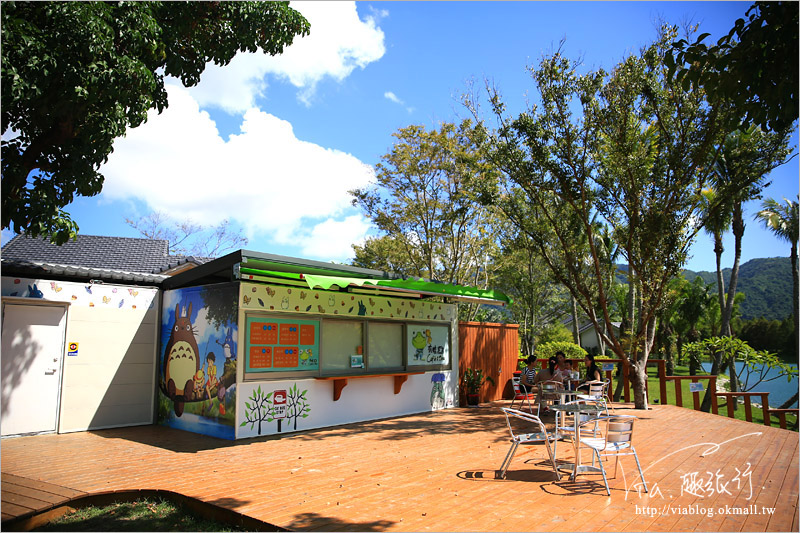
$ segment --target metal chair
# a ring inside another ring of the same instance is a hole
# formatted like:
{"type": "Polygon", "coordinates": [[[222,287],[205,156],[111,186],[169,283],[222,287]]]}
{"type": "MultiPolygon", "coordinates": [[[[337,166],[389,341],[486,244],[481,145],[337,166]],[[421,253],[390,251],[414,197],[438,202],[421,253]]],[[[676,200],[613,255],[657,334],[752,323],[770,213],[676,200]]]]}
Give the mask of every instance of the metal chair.
{"type": "Polygon", "coordinates": [[[540,416],[542,403],[550,402],[552,403],[560,397],[555,394],[547,394],[548,387],[551,390],[559,389],[563,387],[563,383],[559,381],[549,380],[550,381],[545,381],[539,384],[539,393],[537,399],[537,416],[540,416]]]}
{"type": "Polygon", "coordinates": [[[501,408],[505,415],[507,423],[511,436],[511,446],[500,468],[499,478],[505,478],[507,470],[519,446],[524,445],[538,444],[544,442],[557,480],[561,478],[560,477],[556,463],[554,454],[550,446],[550,441],[554,439],[553,435],[547,433],[545,426],[537,416],[514,409],[505,408],[501,408]],[[524,433],[515,432],[514,428],[511,422],[512,418],[520,419],[532,431],[524,433]]]}
{"type": "MultiPolygon", "coordinates": [[[[574,437],[575,430],[574,419],[568,421],[568,417],[573,417],[577,415],[572,414],[557,412],[555,423],[555,433],[560,438],[565,436],[574,437]]],[[[593,417],[584,413],[579,415],[579,430],[581,433],[581,439],[585,436],[598,437],[599,426],[597,421],[598,417],[593,417]],[[584,430],[581,425],[590,421],[594,421],[594,428],[584,430]]],[[[593,404],[606,406],[602,402],[595,400],[580,399],[568,402],[564,405],[583,404],[593,404]]],[[[557,451],[557,445],[558,439],[555,440],[554,447],[554,455],[557,451]]]]}
{"type": "Polygon", "coordinates": [[[644,492],[648,491],[646,483],[632,440],[634,421],[638,418],[631,415],[617,415],[613,416],[604,416],[581,423],[579,427],[591,424],[595,424],[599,421],[605,421],[606,429],[602,437],[580,437],[580,445],[586,446],[592,449],[598,461],[603,477],[607,495],[611,495],[605,470],[603,466],[602,457],[607,457],[612,455],[616,456],[615,469],[615,477],[619,455],[633,455],[644,487],[644,492]]]}
{"type": "Polygon", "coordinates": [[[600,402],[604,405],[606,411],[606,415],[608,415],[608,403],[610,403],[610,399],[608,397],[608,389],[610,385],[610,380],[607,379],[603,381],[599,380],[586,382],[584,385],[588,385],[588,390],[587,394],[579,394],[575,397],[579,400],[592,400],[600,402]]]}
{"type": "Polygon", "coordinates": [[[536,395],[532,392],[528,392],[526,387],[521,382],[521,376],[516,373],[512,377],[512,383],[514,390],[514,397],[510,406],[510,409],[514,407],[515,402],[519,401],[521,406],[527,402],[528,407],[528,411],[532,414],[531,400],[535,399],[536,395]]]}

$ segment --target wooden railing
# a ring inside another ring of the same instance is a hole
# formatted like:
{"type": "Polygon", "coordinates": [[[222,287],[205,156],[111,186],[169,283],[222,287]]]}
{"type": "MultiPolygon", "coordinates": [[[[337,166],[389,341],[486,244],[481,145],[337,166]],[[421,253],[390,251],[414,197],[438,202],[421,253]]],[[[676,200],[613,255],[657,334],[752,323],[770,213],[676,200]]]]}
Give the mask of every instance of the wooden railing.
{"type": "Polygon", "coordinates": [[[769,403],[768,397],[770,393],[754,392],[717,392],[714,397],[723,397],[727,399],[727,416],[730,418],[735,418],[734,411],[734,407],[738,397],[744,397],[745,418],[748,422],[752,422],[752,412],[751,397],[758,396],[761,398],[761,406],[763,413],[764,425],[771,426],[769,403]]]}
{"type": "MultiPolygon", "coordinates": [[[[659,376],[662,389],[662,404],[666,403],[665,385],[667,381],[673,381],[675,385],[675,402],[677,406],[683,406],[682,382],[687,380],[694,383],[704,380],[708,380],[708,389],[712,391],[711,400],[711,412],[718,415],[718,398],[726,398],[726,415],[730,418],[735,418],[735,405],[739,397],[744,399],[745,420],[753,423],[753,406],[750,398],[759,397],[761,401],[761,408],[763,415],[763,424],[771,427],[771,416],[777,417],[781,428],[787,429],[786,414],[793,414],[797,417],[800,413],[799,408],[787,409],[769,408],[769,392],[716,392],[716,376],[705,375],[693,376],[666,376],[661,370],[661,365],[659,365],[659,376]]],[[[693,392],[693,410],[701,410],[700,392],[693,392]]]]}
{"type": "MultiPolygon", "coordinates": [[[[783,429],[787,429],[786,414],[792,413],[796,416],[800,416],[800,409],[796,408],[782,409],[774,409],[770,408],[767,413],[768,414],[764,417],[769,420],[769,416],[773,414],[778,417],[780,427],[783,429]]],[[[772,425],[768,424],[765,422],[766,425],[772,425]]]]}
{"type": "MultiPolygon", "coordinates": [[[[717,376],[706,375],[686,376],[666,376],[666,361],[662,359],[649,359],[646,366],[658,366],[657,374],[659,379],[659,401],[663,405],[668,403],[667,392],[668,382],[674,382],[676,405],[683,407],[683,382],[688,381],[692,383],[707,381],[707,389],[712,391],[711,400],[711,411],[715,414],[726,415],[730,418],[735,418],[734,405],[739,397],[744,398],[745,420],[752,422],[753,405],[751,401],[751,397],[760,397],[764,421],[764,425],[771,426],[771,415],[777,418],[781,428],[787,428],[786,415],[790,413],[800,417],[800,409],[778,409],[769,407],[768,392],[716,392],[717,376]],[[726,398],[726,410],[724,414],[718,412],[718,398],[726,398]]],[[[616,381],[614,375],[617,369],[604,371],[605,378],[610,380],[609,394],[615,389],[617,383],[622,378],[624,402],[631,403],[630,366],[625,359],[602,359],[598,358],[594,361],[600,366],[605,363],[622,364],[622,371],[616,381]]],[[[701,410],[701,392],[697,391],[692,394],[694,410],[701,410]]],[[[579,363],[583,363],[583,359],[568,359],[576,369],[579,363]]],[[[538,359],[541,368],[547,368],[547,359],[538,359]]]]}
{"type": "MultiPolygon", "coordinates": [[[[674,381],[675,385],[676,406],[683,407],[682,381],[689,381],[692,383],[698,383],[702,380],[708,380],[708,389],[716,392],[716,380],[717,376],[700,375],[696,376],[664,376],[663,382],[670,381],[674,381]]],[[[703,391],[695,391],[692,393],[693,401],[693,406],[694,410],[700,410],[701,406],[700,393],[703,391]]],[[[712,393],[711,400],[711,409],[714,414],[718,414],[717,395],[712,393]]]]}

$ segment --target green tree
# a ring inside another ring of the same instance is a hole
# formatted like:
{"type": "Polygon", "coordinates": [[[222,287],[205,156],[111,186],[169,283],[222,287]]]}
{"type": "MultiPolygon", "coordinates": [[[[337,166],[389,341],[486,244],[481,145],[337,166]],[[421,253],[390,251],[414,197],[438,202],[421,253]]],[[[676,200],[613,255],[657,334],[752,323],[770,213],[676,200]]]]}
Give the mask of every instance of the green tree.
{"type": "Polygon", "coordinates": [[[729,201],[723,203],[721,211],[730,208],[731,226],[734,237],[734,263],[732,268],[724,307],[721,307],[722,315],[721,335],[730,335],[730,324],[738,280],[742,241],[745,228],[743,216],[743,204],[747,201],[758,197],[763,189],[767,185],[766,178],[770,171],[786,162],[792,150],[788,147],[790,129],[774,132],[762,132],[754,126],[744,131],[740,130],[728,135],[720,147],[714,167],[714,183],[716,190],[725,191],[724,198],[729,201]]]}
{"type": "Polygon", "coordinates": [[[665,58],[672,74],[688,90],[690,86],[703,88],[713,101],[728,100],[741,112],[740,116],[732,116],[730,127],[736,128],[741,120],[743,128],[758,124],[763,130],[781,131],[791,126],[798,118],[798,2],[790,1],[754,2],[746,13],[747,20],[739,18],[732,29],[714,45],[708,46],[702,42],[709,34],[702,34],[691,45],[685,38],[673,43],[673,49],[665,58]]]}
{"type": "Polygon", "coordinates": [[[705,231],[712,237],[714,244],[714,251],[716,258],[716,268],[717,292],[720,310],[725,308],[725,296],[724,283],[721,262],[724,251],[723,236],[731,226],[732,210],[726,201],[720,202],[718,198],[719,194],[713,186],[709,186],[701,192],[706,223],[704,227],[705,231]]]}
{"type": "MultiPolygon", "coordinates": [[[[427,131],[423,126],[412,125],[401,129],[393,135],[398,140],[377,166],[377,183],[369,188],[350,191],[353,197],[353,204],[361,208],[383,235],[356,249],[357,261],[363,266],[378,268],[388,266],[376,251],[382,248],[390,250],[390,259],[400,272],[451,284],[487,287],[489,278],[489,260],[496,248],[496,240],[489,230],[492,217],[492,212],[474,201],[473,184],[478,178],[492,171],[473,139],[471,122],[465,121],[459,124],[443,123],[438,130],[427,131]],[[375,264],[365,264],[370,257],[376,260],[375,264]]],[[[460,309],[462,318],[470,320],[477,310],[476,304],[460,309]]]]}
{"type": "Polygon", "coordinates": [[[630,359],[634,375],[635,407],[646,408],[646,363],[653,345],[657,312],[663,304],[668,282],[678,274],[702,222],[697,191],[709,179],[708,154],[719,143],[721,109],[709,104],[701,91],[688,92],[666,78],[667,70],[662,62],[667,44],[674,36],[665,32],[656,43],[618,64],[610,74],[595,70],[579,76],[575,64],[557,53],[543,59],[532,74],[541,104],[509,119],[498,92],[490,89],[489,102],[500,127],[494,132],[485,131],[491,159],[506,176],[493,200],[514,224],[536,242],[555,278],[565,285],[617,356],[630,359]],[[598,249],[592,222],[597,214],[610,227],[613,237],[629,267],[629,277],[638,290],[640,310],[632,328],[630,357],[611,327],[610,297],[604,256],[598,249]]]}
{"type": "Polygon", "coordinates": [[[63,209],[76,195],[91,196],[100,193],[104,179],[98,170],[111,153],[114,140],[145,121],[150,108],[160,112],[168,105],[164,76],[176,77],[186,86],[196,85],[208,62],[225,66],[239,51],[279,54],[298,35],[308,35],[309,23],[285,2],[49,2],[4,2],[2,9],[2,77],[0,84],[2,99],[2,227],[34,236],[43,235],[60,244],[77,234],[78,226],[63,209]]]}
{"type": "Polygon", "coordinates": [[[561,325],[560,320],[568,305],[568,297],[562,285],[553,281],[545,264],[534,245],[525,235],[515,231],[505,223],[502,230],[498,229],[502,248],[501,254],[493,260],[494,265],[492,285],[511,297],[513,301],[508,307],[514,321],[519,324],[519,333],[522,355],[527,357],[535,353],[536,344],[544,338],[558,337],[559,333],[567,330],[561,325]]]}
{"type": "Polygon", "coordinates": [[[800,330],[800,265],[798,265],[798,238],[800,234],[800,212],[798,201],[791,201],[784,198],[785,205],[771,198],[763,201],[761,210],[756,214],[756,218],[762,221],[765,226],[770,229],[781,239],[789,242],[791,246],[790,256],[792,269],[793,289],[794,347],[797,355],[797,335],[800,330]]]}

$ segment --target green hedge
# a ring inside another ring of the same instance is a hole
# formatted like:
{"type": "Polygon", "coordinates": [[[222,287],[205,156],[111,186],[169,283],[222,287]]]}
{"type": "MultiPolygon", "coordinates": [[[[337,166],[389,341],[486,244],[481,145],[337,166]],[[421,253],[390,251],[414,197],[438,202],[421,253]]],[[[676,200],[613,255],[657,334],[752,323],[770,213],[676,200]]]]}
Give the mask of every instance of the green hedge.
{"type": "Polygon", "coordinates": [[[582,361],[588,353],[578,345],[570,342],[556,341],[540,344],[536,349],[536,356],[540,359],[546,360],[555,355],[557,351],[562,351],[567,359],[579,359],[582,361]]]}

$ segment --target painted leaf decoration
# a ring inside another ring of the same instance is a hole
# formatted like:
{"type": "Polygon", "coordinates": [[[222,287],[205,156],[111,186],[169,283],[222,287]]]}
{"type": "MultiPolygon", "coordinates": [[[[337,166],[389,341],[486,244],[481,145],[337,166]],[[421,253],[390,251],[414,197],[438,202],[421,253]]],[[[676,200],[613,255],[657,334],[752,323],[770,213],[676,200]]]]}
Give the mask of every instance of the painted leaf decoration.
{"type": "Polygon", "coordinates": [[[261,298],[258,298],[258,302],[260,306],[264,307],[264,303],[261,298]]]}

